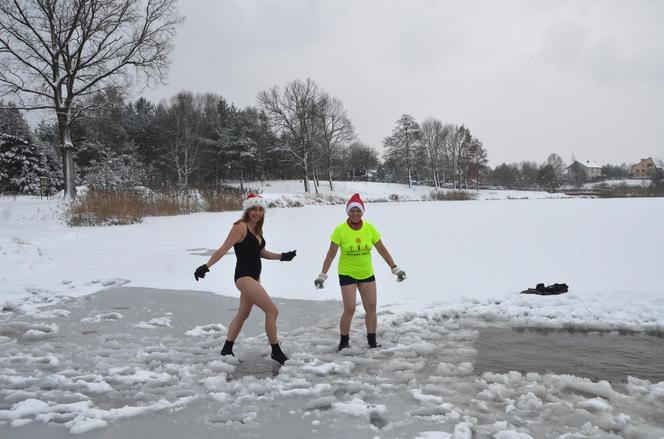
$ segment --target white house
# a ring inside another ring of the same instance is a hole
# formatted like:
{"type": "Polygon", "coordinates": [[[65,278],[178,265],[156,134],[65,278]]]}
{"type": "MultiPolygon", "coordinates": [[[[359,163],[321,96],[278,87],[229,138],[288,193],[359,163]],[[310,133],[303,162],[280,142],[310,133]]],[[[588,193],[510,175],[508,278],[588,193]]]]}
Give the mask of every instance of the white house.
{"type": "Polygon", "coordinates": [[[602,174],[602,166],[595,162],[587,160],[585,161],[580,161],[576,160],[567,169],[567,174],[570,181],[585,181],[600,178],[602,174]]]}

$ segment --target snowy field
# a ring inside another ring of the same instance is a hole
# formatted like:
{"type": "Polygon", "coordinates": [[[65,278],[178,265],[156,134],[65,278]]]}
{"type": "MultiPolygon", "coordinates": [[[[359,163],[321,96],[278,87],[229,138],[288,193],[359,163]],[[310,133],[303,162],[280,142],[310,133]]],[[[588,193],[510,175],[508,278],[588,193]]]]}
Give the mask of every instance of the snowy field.
{"type": "MultiPolygon", "coordinates": [[[[222,259],[201,282],[195,283],[192,272],[220,245],[239,212],[213,213],[146,219],[142,224],[101,228],[69,228],[60,223],[58,203],[31,198],[0,198],[0,437],[138,437],[147,429],[163,437],[346,437],[415,438],[664,437],[664,384],[631,377],[619,384],[545,372],[473,373],[478,331],[496,326],[604,331],[631,331],[664,334],[664,279],[661,275],[664,209],[663,199],[520,199],[500,193],[465,202],[369,203],[365,218],[375,224],[399,266],[408,273],[408,280],[398,284],[378,255],[374,255],[379,297],[379,351],[366,351],[360,306],[351,333],[352,349],[340,356],[335,350],[338,336],[339,290],[332,272],[324,290],[313,289],[334,226],[345,218],[342,206],[327,205],[268,210],[265,229],[268,250],[299,250],[293,263],[264,262],[263,283],[280,307],[280,340],[291,361],[277,370],[271,364],[257,309],[238,340],[238,360],[221,360],[218,353],[239,295],[232,283],[234,255],[222,259]],[[571,293],[553,297],[521,296],[518,292],[537,283],[567,282],[571,293]]],[[[372,193],[368,185],[339,191],[372,193]]],[[[275,196],[290,191],[273,187],[275,196]]],[[[376,197],[393,190],[375,189],[376,197]]]]}

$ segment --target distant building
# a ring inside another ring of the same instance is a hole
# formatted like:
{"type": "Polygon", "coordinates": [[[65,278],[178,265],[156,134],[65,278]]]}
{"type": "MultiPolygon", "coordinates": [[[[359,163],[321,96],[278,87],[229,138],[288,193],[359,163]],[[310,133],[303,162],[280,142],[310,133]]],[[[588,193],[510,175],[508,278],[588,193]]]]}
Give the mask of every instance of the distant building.
{"type": "Polygon", "coordinates": [[[592,161],[574,161],[571,165],[567,167],[567,176],[570,181],[580,182],[597,179],[602,176],[602,167],[598,164],[592,161]]]}
{"type": "Polygon", "coordinates": [[[642,179],[652,178],[657,175],[662,176],[664,173],[664,164],[660,160],[656,160],[650,157],[650,158],[643,159],[638,163],[631,166],[631,176],[634,178],[644,178],[642,179]]]}

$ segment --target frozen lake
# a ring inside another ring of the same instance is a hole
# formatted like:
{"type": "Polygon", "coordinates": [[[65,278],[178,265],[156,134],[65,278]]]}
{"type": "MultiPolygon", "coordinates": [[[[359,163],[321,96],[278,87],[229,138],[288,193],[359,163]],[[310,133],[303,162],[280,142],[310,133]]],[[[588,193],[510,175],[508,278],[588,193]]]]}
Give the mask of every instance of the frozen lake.
{"type": "Polygon", "coordinates": [[[299,250],[293,263],[265,262],[263,284],[280,307],[279,338],[291,360],[281,368],[269,359],[261,313],[255,310],[236,345],[237,359],[219,358],[219,351],[239,297],[232,283],[234,256],[222,259],[202,282],[195,282],[192,273],[223,240],[238,212],[210,213],[147,219],[140,225],[100,228],[68,228],[58,221],[58,203],[27,198],[0,199],[0,408],[0,437],[42,438],[71,436],[112,438],[141,436],[147,429],[166,439],[184,437],[265,437],[496,438],[530,437],[663,438],[664,384],[654,363],[662,357],[632,356],[653,353],[637,339],[624,345],[624,334],[664,333],[664,279],[661,275],[663,199],[598,200],[582,199],[483,200],[451,203],[421,202],[367,204],[367,219],[377,226],[397,263],[409,274],[406,282],[398,283],[375,254],[381,350],[367,351],[360,305],[351,330],[351,349],[338,354],[339,287],[334,281],[335,267],[323,291],[312,288],[334,226],[344,219],[342,206],[324,206],[268,210],[265,231],[270,251],[299,250]],[[566,295],[543,297],[518,294],[537,283],[567,282],[571,290],[566,295]],[[556,330],[591,333],[581,340],[556,330]],[[573,362],[587,352],[591,359],[573,362]],[[509,328],[527,328],[522,334],[509,328]]]}

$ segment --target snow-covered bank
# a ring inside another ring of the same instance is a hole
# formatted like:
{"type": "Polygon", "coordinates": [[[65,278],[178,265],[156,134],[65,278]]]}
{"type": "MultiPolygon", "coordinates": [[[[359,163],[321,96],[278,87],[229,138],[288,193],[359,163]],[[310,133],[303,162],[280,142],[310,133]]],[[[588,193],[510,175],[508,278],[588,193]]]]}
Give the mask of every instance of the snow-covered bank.
{"type": "MultiPolygon", "coordinates": [[[[279,181],[251,182],[246,182],[244,187],[259,191],[274,207],[299,207],[309,205],[345,204],[352,194],[359,192],[364,200],[368,202],[409,201],[425,201],[430,200],[433,187],[429,186],[413,185],[410,189],[407,185],[394,183],[338,181],[333,182],[333,190],[330,190],[329,183],[321,181],[316,194],[313,188],[309,194],[303,193],[303,181],[279,181]]],[[[505,200],[530,199],[569,198],[565,194],[540,191],[492,190],[484,190],[476,191],[471,188],[467,191],[478,200],[505,200]]],[[[448,191],[451,189],[438,189],[442,191],[448,191]]]]}

